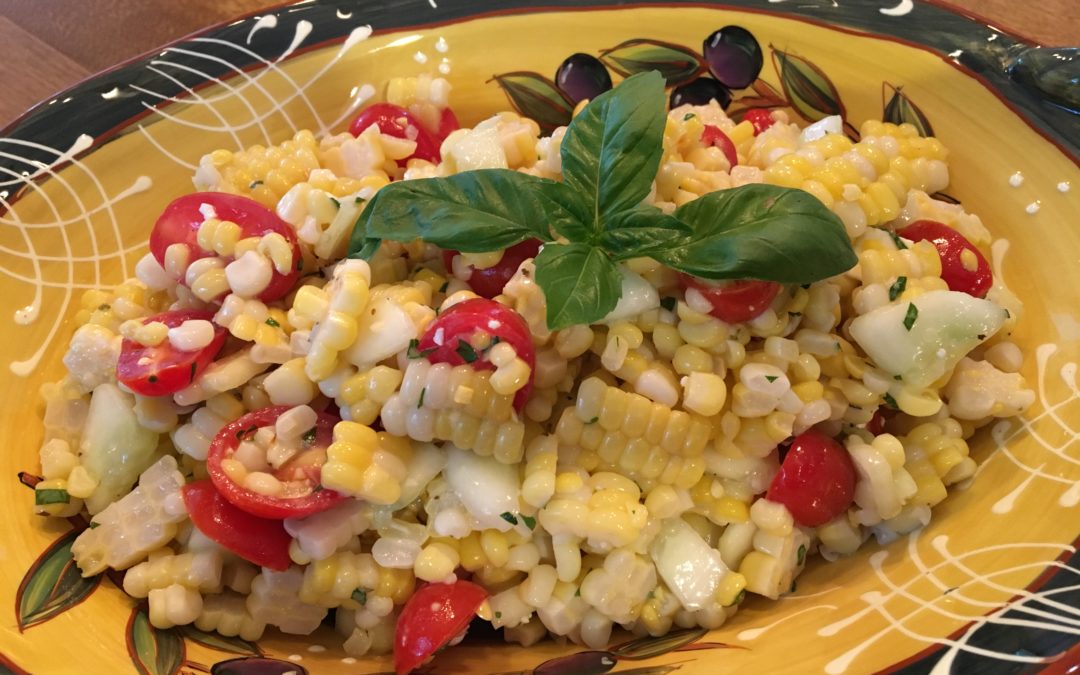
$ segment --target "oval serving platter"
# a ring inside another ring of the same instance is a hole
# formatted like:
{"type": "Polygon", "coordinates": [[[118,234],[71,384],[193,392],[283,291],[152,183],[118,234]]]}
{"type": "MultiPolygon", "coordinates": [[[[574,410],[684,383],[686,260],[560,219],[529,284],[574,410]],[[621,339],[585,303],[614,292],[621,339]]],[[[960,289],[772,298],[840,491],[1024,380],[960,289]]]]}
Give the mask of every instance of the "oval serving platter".
{"type": "Polygon", "coordinates": [[[549,84],[560,61],[576,51],[601,56],[622,68],[679,67],[700,58],[702,40],[716,28],[736,23],[754,33],[768,56],[758,83],[735,94],[735,106],[779,105],[808,120],[841,111],[855,127],[870,118],[912,122],[939,137],[950,151],[951,195],[977,214],[1001,240],[993,250],[993,268],[1025,302],[1025,315],[1015,339],[1026,349],[1025,376],[1039,399],[1023,419],[992,424],[970,443],[980,473],[937,508],[930,526],[885,545],[869,542],[850,559],[810,565],[793,593],[776,602],[752,600],[716,631],[681,631],[660,639],[617,638],[606,653],[547,642],[526,649],[477,639],[441,654],[425,673],[539,673],[932,672],[1025,672],[1048,668],[1063,672],[1080,660],[1080,562],[1075,548],[1080,530],[1080,392],[1076,380],[1080,333],[1075,260],[1080,259],[1080,122],[1066,69],[1075,67],[1075,53],[1037,50],[1017,38],[930,4],[865,0],[673,2],[608,6],[561,1],[503,0],[495,11],[483,3],[430,0],[328,2],[316,0],[217,27],[93,78],[35,108],[0,134],[0,315],[9,320],[9,337],[0,348],[5,382],[0,418],[0,499],[11,508],[0,545],[0,673],[375,673],[391,670],[389,658],[348,659],[330,628],[307,638],[269,632],[258,644],[187,629],[155,630],[144,611],[107,577],[83,580],[71,561],[70,544],[84,522],[47,522],[31,515],[42,409],[36,391],[62,375],[60,360],[83,290],[124,281],[143,252],[149,226],[165,203],[188,190],[198,157],[215,149],[277,143],[302,128],[335,132],[390,76],[441,73],[453,82],[452,104],[467,125],[512,105],[558,125],[571,113],[549,84]]]}

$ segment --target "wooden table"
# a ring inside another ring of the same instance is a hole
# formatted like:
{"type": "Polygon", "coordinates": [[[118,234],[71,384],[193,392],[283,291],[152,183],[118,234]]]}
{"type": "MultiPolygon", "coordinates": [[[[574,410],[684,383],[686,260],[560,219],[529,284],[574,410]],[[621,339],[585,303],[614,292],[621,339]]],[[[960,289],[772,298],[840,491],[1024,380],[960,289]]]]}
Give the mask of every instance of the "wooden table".
{"type": "MultiPolygon", "coordinates": [[[[279,0],[185,0],[181,2],[162,0],[1,0],[0,5],[0,44],[4,45],[4,55],[0,62],[0,81],[4,88],[0,100],[0,128],[32,105],[94,73],[204,27],[280,4],[279,0]]],[[[1011,0],[951,0],[951,4],[982,16],[992,24],[1005,27],[1040,44],[1051,46],[1080,46],[1080,22],[1076,17],[1076,0],[1040,0],[1034,3],[1011,0]]]]}

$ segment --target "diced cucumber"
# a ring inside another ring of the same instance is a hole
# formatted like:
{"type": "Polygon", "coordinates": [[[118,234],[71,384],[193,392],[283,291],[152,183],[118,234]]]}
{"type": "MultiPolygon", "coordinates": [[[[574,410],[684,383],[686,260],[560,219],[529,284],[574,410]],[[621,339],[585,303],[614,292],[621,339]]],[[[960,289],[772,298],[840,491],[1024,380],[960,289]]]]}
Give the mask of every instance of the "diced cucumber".
{"type": "Polygon", "coordinates": [[[449,486],[457,495],[469,513],[481,527],[506,531],[514,525],[502,517],[504,513],[516,514],[520,507],[519,498],[520,488],[517,465],[499,463],[492,457],[481,457],[470,451],[462,450],[448,443],[447,462],[443,473],[449,486]]]}
{"type": "Polygon", "coordinates": [[[650,554],[660,576],[686,609],[691,611],[708,607],[712,602],[723,578],[729,571],[722,559],[719,551],[713,548],[683,519],[676,517],[664,520],[660,531],[650,546],[650,554]]]}
{"type": "Polygon", "coordinates": [[[929,292],[909,302],[902,302],[879,308],[853,320],[849,328],[852,337],[877,366],[909,386],[925,388],[953,368],[971,350],[997,332],[1007,319],[1007,311],[995,303],[960,292],[943,290],[929,292]]]}
{"type": "Polygon", "coordinates": [[[94,388],[80,446],[82,464],[100,480],[98,486],[85,502],[91,514],[96,513],[131,490],[141,474],[157,459],[158,434],[140,425],[134,411],[134,398],[113,384],[103,384],[94,388]]]}

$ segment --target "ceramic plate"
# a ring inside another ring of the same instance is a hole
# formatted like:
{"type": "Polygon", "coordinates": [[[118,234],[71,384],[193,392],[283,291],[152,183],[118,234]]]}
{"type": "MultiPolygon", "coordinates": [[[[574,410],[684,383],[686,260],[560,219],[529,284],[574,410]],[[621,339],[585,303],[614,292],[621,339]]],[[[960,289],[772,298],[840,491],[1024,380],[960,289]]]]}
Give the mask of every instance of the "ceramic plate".
{"type": "Polygon", "coordinates": [[[705,35],[734,23],[751,30],[766,51],[765,67],[756,86],[736,93],[736,105],[779,105],[810,119],[841,111],[855,127],[869,117],[912,122],[941,139],[951,152],[952,196],[980,215],[997,237],[992,265],[1026,304],[1016,339],[1026,350],[1024,374],[1039,400],[1022,419],[991,424],[971,444],[981,469],[971,485],[953,492],[926,528],[884,546],[870,541],[857,555],[832,564],[814,563],[799,580],[797,591],[777,602],[752,600],[720,630],[679,632],[664,639],[625,642],[600,653],[548,642],[528,649],[477,642],[445,652],[428,671],[442,673],[560,673],[911,672],[1025,672],[1051,666],[1063,670],[1080,659],[1080,562],[1074,549],[1080,529],[1080,396],[1076,380],[1079,343],[1080,178],[1076,106],[1075,53],[1032,50],[1016,38],[931,5],[869,0],[676,2],[610,7],[551,0],[502,0],[494,12],[478,3],[437,0],[314,1],[217,27],[87,81],[28,113],[0,137],[0,315],[10,324],[0,348],[5,384],[0,419],[0,499],[9,512],[0,542],[0,673],[371,673],[390,670],[389,659],[348,660],[331,631],[301,638],[270,632],[256,644],[186,629],[154,630],[142,608],[106,578],[81,579],[71,560],[70,545],[81,524],[32,517],[32,483],[41,436],[39,386],[62,375],[60,360],[83,289],[122,282],[143,252],[149,226],[167,201],[190,189],[197,158],[213,149],[279,142],[298,129],[339,130],[359,103],[393,75],[442,72],[455,84],[452,102],[467,125],[513,104],[553,125],[568,118],[567,104],[549,84],[557,65],[574,51],[600,55],[620,67],[695,67],[705,35]]]}

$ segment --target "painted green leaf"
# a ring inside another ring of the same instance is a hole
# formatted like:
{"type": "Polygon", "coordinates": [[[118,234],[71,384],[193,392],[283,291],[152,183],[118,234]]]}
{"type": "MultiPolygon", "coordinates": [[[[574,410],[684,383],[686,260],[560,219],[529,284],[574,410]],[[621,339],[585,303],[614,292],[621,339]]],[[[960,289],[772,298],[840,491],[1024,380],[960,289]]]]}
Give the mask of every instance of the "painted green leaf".
{"type": "MultiPolygon", "coordinates": [[[[245,657],[219,662],[211,666],[210,675],[308,675],[308,670],[299,664],[289,661],[259,656],[257,657],[245,657]]],[[[390,675],[377,673],[374,675],[390,675]]]]}
{"type": "Polygon", "coordinates": [[[674,671],[680,670],[682,666],[681,664],[646,666],[628,669],[619,671],[618,675],[665,675],[674,671]]]}
{"type": "Polygon", "coordinates": [[[903,91],[902,87],[883,82],[883,121],[895,124],[909,123],[916,127],[922,137],[930,137],[934,135],[930,122],[922,112],[903,91]],[[886,92],[886,88],[891,89],[892,95],[886,103],[884,99],[886,92]]]}
{"type": "Polygon", "coordinates": [[[816,121],[828,116],[835,115],[846,116],[838,91],[823,71],[811,62],[800,56],[771,47],[773,62],[789,104],[799,115],[810,121],[816,121]]]}
{"type": "Polygon", "coordinates": [[[143,675],[174,675],[179,672],[185,661],[186,651],[184,642],[175,629],[162,630],[152,627],[146,609],[140,606],[133,609],[128,623],[126,639],[127,649],[137,672],[143,675]]]}
{"type": "Polygon", "coordinates": [[[698,640],[708,633],[708,629],[700,628],[690,628],[670,632],[665,635],[657,637],[646,636],[626,642],[611,648],[611,653],[621,660],[638,660],[652,658],[673,651],[698,640]]]}
{"type": "Polygon", "coordinates": [[[34,562],[23,578],[18,590],[16,599],[18,627],[20,631],[46,621],[80,603],[94,591],[100,582],[100,576],[84,578],[75,564],[71,551],[72,544],[80,532],[74,529],[62,536],[45,550],[34,562]]]}
{"type": "Polygon", "coordinates": [[[625,77],[644,72],[656,70],[664,77],[669,86],[676,86],[692,79],[704,70],[705,66],[700,57],[695,51],[680,45],[656,40],[638,38],[625,41],[612,48],[602,50],[599,57],[602,62],[614,71],[625,77]]]}
{"type": "Polygon", "coordinates": [[[601,675],[613,669],[618,661],[612,653],[604,651],[584,651],[573,654],[554,658],[540,664],[532,671],[534,675],[563,675],[571,673],[578,675],[601,675]]]}
{"type": "Polygon", "coordinates": [[[201,631],[193,626],[189,625],[179,628],[180,632],[183,637],[208,648],[225,652],[244,655],[260,656],[264,654],[257,644],[240,638],[236,636],[230,637],[224,636],[214,632],[201,631]]]}
{"type": "Polygon", "coordinates": [[[516,110],[523,115],[536,121],[544,132],[549,134],[557,127],[569,124],[575,106],[556,86],[553,81],[537,73],[528,71],[516,71],[507,73],[494,75],[493,79],[503,90],[516,110]]]}

